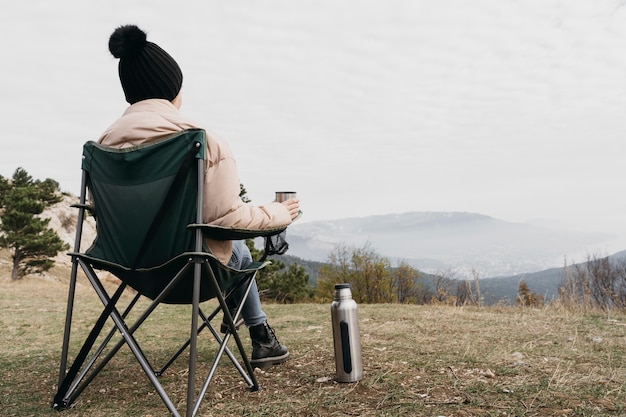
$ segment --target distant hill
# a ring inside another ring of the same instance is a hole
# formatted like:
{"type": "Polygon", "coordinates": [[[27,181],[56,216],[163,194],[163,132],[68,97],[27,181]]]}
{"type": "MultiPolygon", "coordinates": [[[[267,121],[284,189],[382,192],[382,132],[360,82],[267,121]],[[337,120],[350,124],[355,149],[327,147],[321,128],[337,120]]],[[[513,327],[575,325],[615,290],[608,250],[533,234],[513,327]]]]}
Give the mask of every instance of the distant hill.
{"type": "Polygon", "coordinates": [[[287,233],[290,246],[289,254],[304,259],[324,262],[337,245],[360,246],[368,244],[380,254],[394,261],[405,260],[416,268],[428,272],[454,271],[459,277],[471,277],[473,270],[478,271],[481,277],[501,276],[540,271],[559,265],[565,256],[584,253],[586,248],[611,240],[616,237],[606,233],[595,233],[566,230],[524,223],[507,222],[480,214],[459,212],[411,212],[407,213],[383,215],[295,224],[290,227],[287,233]]]}
{"type": "Polygon", "coordinates": [[[301,266],[309,276],[309,285],[313,287],[317,286],[317,279],[319,272],[320,267],[325,263],[321,262],[307,260],[286,254],[284,255],[274,255],[268,258],[271,260],[275,259],[284,263],[288,269],[288,267],[293,264],[297,264],[301,266]]]}
{"type": "MultiPolygon", "coordinates": [[[[545,300],[548,301],[558,298],[559,292],[559,288],[562,283],[564,272],[564,267],[552,268],[538,272],[488,278],[480,280],[481,293],[484,297],[485,303],[490,304],[505,301],[509,301],[513,303],[517,294],[518,285],[521,280],[525,281],[532,292],[543,295],[545,300]]],[[[618,260],[626,258],[626,251],[622,251],[608,257],[609,259],[618,260]]],[[[579,264],[584,263],[586,259],[576,263],[579,264]]],[[[572,267],[577,264],[567,266],[572,267]]]]}
{"type": "Polygon", "coordinates": [[[511,304],[515,303],[518,287],[521,280],[525,281],[532,292],[543,295],[546,301],[555,300],[558,296],[558,291],[563,279],[564,267],[559,268],[552,268],[542,271],[531,273],[527,273],[504,277],[495,277],[482,279],[479,281],[481,293],[486,304],[495,304],[501,302],[507,304],[511,304]]]}
{"type": "MultiPolygon", "coordinates": [[[[502,302],[514,302],[520,280],[524,278],[531,291],[544,295],[546,301],[557,297],[563,273],[563,267],[540,267],[557,259],[563,259],[563,254],[611,238],[605,234],[562,231],[520,223],[510,223],[479,214],[465,213],[410,213],[295,224],[288,229],[287,237],[290,247],[286,255],[273,257],[289,265],[296,263],[300,264],[310,277],[310,285],[316,285],[319,268],[328,260],[328,256],[338,244],[360,246],[368,243],[380,254],[393,260],[404,260],[423,273],[426,284],[433,280],[433,273],[455,272],[451,278],[464,279],[470,277],[472,269],[479,271],[481,292],[487,304],[502,302]]],[[[73,246],[77,210],[69,206],[78,200],[72,196],[64,196],[63,201],[47,209],[43,215],[50,218],[50,227],[56,230],[64,241],[73,246]]],[[[96,234],[94,219],[89,217],[84,229],[87,236],[82,245],[84,250],[91,242],[96,234]]],[[[69,264],[70,259],[64,252],[55,257],[58,263],[69,264]]],[[[626,250],[611,256],[617,258],[626,257],[626,250]]]]}

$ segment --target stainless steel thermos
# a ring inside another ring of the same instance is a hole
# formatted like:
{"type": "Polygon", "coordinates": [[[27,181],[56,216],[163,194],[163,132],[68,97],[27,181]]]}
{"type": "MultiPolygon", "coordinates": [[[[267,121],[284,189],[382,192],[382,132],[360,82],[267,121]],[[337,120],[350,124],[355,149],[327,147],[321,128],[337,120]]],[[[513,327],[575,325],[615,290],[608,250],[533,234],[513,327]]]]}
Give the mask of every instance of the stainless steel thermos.
{"type": "Polygon", "coordinates": [[[331,312],[334,346],[336,369],[336,380],[339,382],[356,382],[363,378],[363,372],[358,317],[357,306],[356,302],[352,299],[350,284],[336,284],[334,288],[334,297],[331,307],[331,312]]]}

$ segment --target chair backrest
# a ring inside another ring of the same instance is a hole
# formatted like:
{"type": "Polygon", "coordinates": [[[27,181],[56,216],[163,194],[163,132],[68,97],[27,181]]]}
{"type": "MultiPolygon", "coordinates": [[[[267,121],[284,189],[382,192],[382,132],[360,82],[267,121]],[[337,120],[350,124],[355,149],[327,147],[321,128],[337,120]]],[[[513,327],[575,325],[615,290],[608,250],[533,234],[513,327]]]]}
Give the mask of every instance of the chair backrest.
{"type": "Polygon", "coordinates": [[[189,129],[150,143],[130,148],[116,149],[89,142],[84,145],[82,167],[87,175],[87,186],[95,207],[97,230],[97,236],[93,244],[85,253],[88,257],[99,262],[122,279],[128,279],[130,285],[149,296],[164,286],[171,277],[161,276],[172,272],[161,267],[184,253],[194,250],[194,234],[186,226],[197,222],[197,198],[202,184],[198,184],[198,160],[204,161],[205,143],[205,132],[200,129],[189,129]],[[138,278],[137,270],[148,271],[148,277],[138,278]],[[150,276],[149,270],[157,271],[150,276]],[[149,282],[155,280],[164,282],[149,282]]]}

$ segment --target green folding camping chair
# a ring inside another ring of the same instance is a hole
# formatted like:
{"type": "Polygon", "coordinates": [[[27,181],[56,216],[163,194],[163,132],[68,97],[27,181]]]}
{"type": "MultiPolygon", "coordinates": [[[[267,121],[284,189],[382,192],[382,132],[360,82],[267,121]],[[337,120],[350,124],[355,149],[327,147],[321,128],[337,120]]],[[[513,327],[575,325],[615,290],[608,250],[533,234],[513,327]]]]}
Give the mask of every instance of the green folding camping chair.
{"type": "Polygon", "coordinates": [[[226,267],[203,246],[203,236],[209,236],[214,239],[233,240],[277,234],[284,230],[254,231],[209,226],[202,223],[205,135],[202,129],[189,129],[150,144],[124,149],[113,149],[89,141],[83,147],[82,182],[74,253],[70,253],[72,264],[57,393],[52,408],[60,410],[70,407],[122,347],[126,344],[172,415],[181,415],[158,379],[183,352],[189,350],[186,408],[184,416],[195,416],[220,361],[225,353],[251,390],[257,390],[259,386],[235,325],[241,311],[241,305],[236,305],[234,317],[226,302],[232,305],[232,294],[243,286],[246,297],[256,273],[269,262],[255,262],[245,270],[236,270],[226,267]],[[154,368],[134,334],[160,304],[191,304],[189,337],[162,367],[154,368]],[[71,361],[70,348],[81,344],[72,344],[71,335],[77,277],[79,266],[93,287],[104,307],[90,332],[71,361]],[[196,374],[199,333],[207,328],[212,335],[208,340],[217,347],[215,357],[201,387],[196,390],[196,374]],[[88,211],[92,211],[96,219],[97,237],[89,249],[80,252],[83,223],[88,211]],[[121,283],[110,295],[96,274],[96,270],[108,271],[120,279],[121,283]],[[127,323],[131,311],[141,297],[149,297],[149,306],[131,323],[127,323]],[[121,296],[129,286],[136,291],[136,295],[123,310],[117,306],[121,296]],[[228,329],[224,335],[218,333],[210,321],[221,312],[228,329]],[[216,299],[210,314],[205,314],[199,304],[211,299],[216,299]],[[241,359],[236,357],[227,345],[232,335],[241,359]],[[106,333],[104,326],[112,322],[112,328],[106,333]],[[88,205],[87,189],[91,197],[88,205]]]}

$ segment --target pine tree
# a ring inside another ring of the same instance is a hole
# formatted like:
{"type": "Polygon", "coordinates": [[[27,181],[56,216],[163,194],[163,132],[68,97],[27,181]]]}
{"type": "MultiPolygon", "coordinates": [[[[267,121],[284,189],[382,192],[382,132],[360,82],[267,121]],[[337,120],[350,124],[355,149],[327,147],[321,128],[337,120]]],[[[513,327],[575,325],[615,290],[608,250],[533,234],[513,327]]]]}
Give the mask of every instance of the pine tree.
{"type": "Polygon", "coordinates": [[[18,168],[10,181],[0,177],[0,247],[9,248],[12,252],[13,267],[11,276],[12,280],[16,280],[29,273],[37,273],[49,270],[55,264],[52,259],[58,252],[69,248],[52,229],[47,228],[50,219],[43,219],[37,216],[47,207],[61,200],[58,190],[58,183],[50,178],[44,181],[34,180],[23,168],[18,168]]]}

